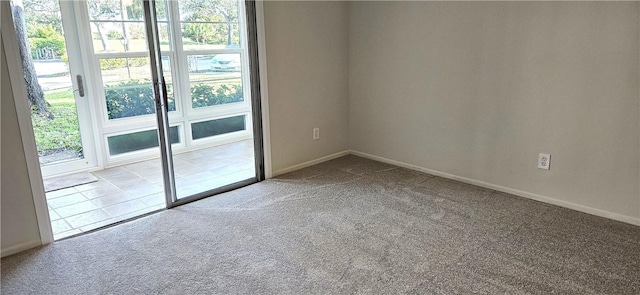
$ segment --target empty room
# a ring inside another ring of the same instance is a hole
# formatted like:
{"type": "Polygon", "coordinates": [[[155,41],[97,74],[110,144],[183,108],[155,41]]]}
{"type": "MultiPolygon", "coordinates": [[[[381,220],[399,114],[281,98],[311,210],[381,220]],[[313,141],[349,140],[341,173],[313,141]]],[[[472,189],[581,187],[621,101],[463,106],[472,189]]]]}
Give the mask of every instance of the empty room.
{"type": "Polygon", "coordinates": [[[1,0],[1,159],[1,294],[640,294],[640,2],[462,1],[302,1],[176,0],[1,0]]]}

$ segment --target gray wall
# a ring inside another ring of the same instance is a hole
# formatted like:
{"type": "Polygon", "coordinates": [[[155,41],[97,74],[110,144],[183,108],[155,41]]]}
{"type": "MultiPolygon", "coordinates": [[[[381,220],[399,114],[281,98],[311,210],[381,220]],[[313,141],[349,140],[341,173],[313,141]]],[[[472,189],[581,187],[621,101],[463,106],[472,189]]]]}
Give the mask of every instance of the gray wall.
{"type": "Polygon", "coordinates": [[[26,163],[16,111],[13,94],[10,83],[4,47],[2,43],[0,52],[1,94],[0,108],[1,112],[1,134],[2,138],[0,150],[1,176],[1,189],[0,193],[1,213],[1,231],[0,242],[3,255],[12,249],[23,245],[36,244],[40,243],[40,237],[26,163]]]}
{"type": "Polygon", "coordinates": [[[548,2],[456,2],[436,3],[414,2],[355,2],[350,4],[350,135],[351,149],[425,168],[610,212],[638,220],[640,216],[640,186],[639,14],[638,3],[548,2]],[[551,171],[536,169],[538,153],[551,153],[551,171]]]}
{"type": "Polygon", "coordinates": [[[348,110],[348,4],[344,2],[280,2],[268,1],[264,3],[268,79],[272,153],[272,169],[276,171],[325,156],[344,151],[349,149],[348,110]],[[312,141],[312,130],[315,126],[320,128],[320,140],[312,141]]]}

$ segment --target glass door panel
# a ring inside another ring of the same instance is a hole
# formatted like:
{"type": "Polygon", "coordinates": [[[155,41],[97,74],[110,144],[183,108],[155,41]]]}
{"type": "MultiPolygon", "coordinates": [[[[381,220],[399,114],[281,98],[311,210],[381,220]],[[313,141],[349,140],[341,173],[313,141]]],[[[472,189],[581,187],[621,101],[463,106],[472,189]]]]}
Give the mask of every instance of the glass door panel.
{"type": "Polygon", "coordinates": [[[242,80],[242,63],[241,53],[227,53],[204,55],[186,55],[189,62],[189,83],[191,99],[191,107],[195,109],[215,106],[232,103],[243,102],[244,100],[242,80]]]}
{"type": "MultiPolygon", "coordinates": [[[[169,126],[181,126],[184,135],[182,143],[168,148],[168,158],[165,165],[172,167],[168,172],[174,180],[172,184],[174,191],[168,201],[174,204],[191,199],[202,197],[256,178],[253,137],[253,121],[247,50],[246,45],[246,27],[244,15],[244,3],[240,1],[229,1],[181,0],[168,2],[167,18],[172,50],[168,53],[176,61],[168,64],[162,61],[163,74],[174,73],[175,79],[171,80],[173,91],[168,91],[169,101],[175,103],[176,114],[169,116],[169,126]]],[[[162,28],[158,26],[156,30],[160,36],[150,44],[149,48],[159,48],[157,55],[167,54],[163,46],[162,28]]],[[[167,133],[165,145],[169,143],[171,136],[167,133]]]]}
{"type": "Polygon", "coordinates": [[[189,149],[182,151],[174,149],[173,156],[177,196],[179,200],[195,195],[202,195],[245,180],[255,178],[254,152],[249,71],[247,60],[246,23],[244,15],[244,2],[231,0],[225,1],[185,1],[177,1],[179,9],[179,32],[175,32],[182,38],[176,45],[179,58],[188,66],[180,71],[185,74],[185,86],[183,106],[186,114],[183,119],[187,133],[189,149]]]}
{"type": "MultiPolygon", "coordinates": [[[[124,58],[98,58],[100,66],[100,70],[104,92],[107,119],[111,120],[155,114],[155,106],[150,78],[149,61],[149,57],[142,57],[130,58],[126,57],[124,58]]],[[[170,111],[175,111],[176,107],[173,97],[173,89],[170,68],[171,64],[169,56],[163,56],[163,62],[167,67],[164,74],[167,82],[167,89],[170,101],[169,108],[170,111]]]]}

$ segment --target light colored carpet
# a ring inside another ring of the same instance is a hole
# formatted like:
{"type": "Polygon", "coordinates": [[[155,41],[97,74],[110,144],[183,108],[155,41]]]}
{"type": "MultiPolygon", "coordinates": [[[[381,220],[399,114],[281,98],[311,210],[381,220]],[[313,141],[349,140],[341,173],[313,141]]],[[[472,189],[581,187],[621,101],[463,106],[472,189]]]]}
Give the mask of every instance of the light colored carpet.
{"type": "Polygon", "coordinates": [[[45,192],[48,192],[62,189],[72,187],[97,181],[97,178],[88,172],[83,172],[57,177],[43,180],[45,192]]]}
{"type": "Polygon", "coordinates": [[[348,156],[227,193],[156,214],[98,232],[57,242],[52,245],[2,259],[2,294],[391,294],[406,293],[429,294],[640,294],[640,227],[617,222],[352,156],[348,156]]]}

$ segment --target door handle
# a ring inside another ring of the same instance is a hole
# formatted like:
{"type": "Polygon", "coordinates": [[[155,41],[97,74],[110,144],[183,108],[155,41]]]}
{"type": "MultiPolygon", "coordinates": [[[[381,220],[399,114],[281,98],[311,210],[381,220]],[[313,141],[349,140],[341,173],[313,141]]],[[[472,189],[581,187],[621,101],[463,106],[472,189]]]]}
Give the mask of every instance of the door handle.
{"type": "Polygon", "coordinates": [[[169,104],[166,83],[163,75],[162,78],[161,91],[163,92],[163,96],[165,99],[164,104],[165,110],[168,114],[169,110],[169,104]]]}
{"type": "Polygon", "coordinates": [[[76,79],[78,87],[78,89],[77,90],[80,97],[84,97],[85,95],[83,81],[83,79],[81,75],[76,75],[76,79]]]}

